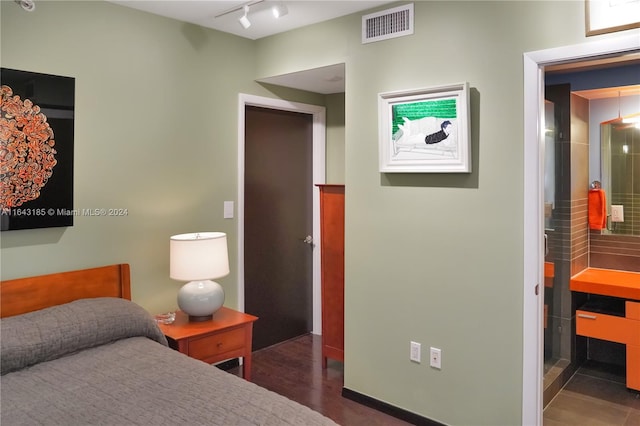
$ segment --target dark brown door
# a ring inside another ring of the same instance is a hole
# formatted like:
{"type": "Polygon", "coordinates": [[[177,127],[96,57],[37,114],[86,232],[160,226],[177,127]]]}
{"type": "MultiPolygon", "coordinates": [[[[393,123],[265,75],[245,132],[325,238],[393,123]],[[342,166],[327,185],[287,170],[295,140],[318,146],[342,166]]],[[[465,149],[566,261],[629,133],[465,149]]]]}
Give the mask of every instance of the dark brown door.
{"type": "Polygon", "coordinates": [[[244,211],[245,311],[260,318],[254,325],[253,346],[255,350],[310,332],[312,328],[312,246],[304,242],[305,237],[312,234],[313,183],[312,178],[312,115],[251,106],[245,106],[245,204],[244,211]]]}

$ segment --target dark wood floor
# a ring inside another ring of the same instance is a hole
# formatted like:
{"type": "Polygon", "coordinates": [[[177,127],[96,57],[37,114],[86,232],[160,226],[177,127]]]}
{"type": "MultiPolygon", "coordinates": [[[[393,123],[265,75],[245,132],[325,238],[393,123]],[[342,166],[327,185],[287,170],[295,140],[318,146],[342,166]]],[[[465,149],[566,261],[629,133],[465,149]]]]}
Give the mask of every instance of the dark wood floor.
{"type": "MultiPolygon", "coordinates": [[[[343,363],[329,359],[327,370],[321,368],[321,337],[309,334],[254,352],[252,358],[252,381],[257,384],[305,405],[323,414],[343,426],[405,426],[410,424],[341,396],[343,384],[343,363]]],[[[234,374],[239,374],[239,367],[228,370],[234,374]]]]}
{"type": "Polygon", "coordinates": [[[617,370],[602,364],[593,363],[582,366],[563,388],[547,406],[544,411],[544,426],[596,425],[617,426],[640,426],[640,393],[628,390],[625,385],[624,371],[617,370]]]}
{"type": "MultiPolygon", "coordinates": [[[[343,364],[330,359],[326,370],[321,369],[321,337],[313,335],[305,335],[253,353],[252,382],[278,393],[320,412],[343,426],[405,426],[410,424],[378,411],[342,397],[343,377],[343,364]]],[[[598,425],[607,426],[640,426],[640,393],[628,391],[624,384],[624,374],[619,371],[608,371],[600,365],[587,365],[580,368],[574,376],[546,407],[543,416],[544,426],[598,425]]],[[[239,374],[239,367],[228,370],[233,374],[239,374]]]]}

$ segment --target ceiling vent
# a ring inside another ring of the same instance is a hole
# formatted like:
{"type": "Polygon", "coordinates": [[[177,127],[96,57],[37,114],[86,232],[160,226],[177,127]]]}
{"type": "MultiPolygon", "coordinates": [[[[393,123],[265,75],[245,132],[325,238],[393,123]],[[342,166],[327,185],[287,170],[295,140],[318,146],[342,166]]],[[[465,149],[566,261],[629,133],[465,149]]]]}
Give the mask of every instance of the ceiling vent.
{"type": "Polygon", "coordinates": [[[414,6],[411,2],[410,4],[405,5],[366,15],[362,17],[362,43],[369,43],[413,34],[414,10],[414,6]]]}

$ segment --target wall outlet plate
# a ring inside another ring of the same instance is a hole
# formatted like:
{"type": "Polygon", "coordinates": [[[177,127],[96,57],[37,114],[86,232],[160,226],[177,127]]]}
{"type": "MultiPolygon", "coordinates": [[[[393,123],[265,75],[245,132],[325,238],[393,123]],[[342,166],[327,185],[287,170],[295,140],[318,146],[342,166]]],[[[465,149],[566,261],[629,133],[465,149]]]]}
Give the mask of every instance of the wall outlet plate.
{"type": "Polygon", "coordinates": [[[441,349],[432,347],[430,349],[430,366],[437,369],[441,369],[441,349]]]}
{"type": "Polygon", "coordinates": [[[614,222],[624,222],[624,206],[622,205],[611,205],[611,221],[614,222]]]}
{"type": "Polygon", "coordinates": [[[410,360],[414,362],[419,363],[421,362],[421,344],[416,342],[411,341],[410,344],[410,360]]]}

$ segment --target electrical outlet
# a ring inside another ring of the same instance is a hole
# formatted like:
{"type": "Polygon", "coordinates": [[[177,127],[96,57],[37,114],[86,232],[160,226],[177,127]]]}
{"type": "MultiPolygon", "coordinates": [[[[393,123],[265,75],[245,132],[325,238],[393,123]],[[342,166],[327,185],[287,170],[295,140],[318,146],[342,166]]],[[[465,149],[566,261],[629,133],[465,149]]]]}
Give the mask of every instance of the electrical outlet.
{"type": "Polygon", "coordinates": [[[421,344],[416,342],[411,341],[410,346],[410,360],[419,363],[421,362],[421,344]]]}
{"type": "Polygon", "coordinates": [[[432,347],[430,349],[430,366],[439,369],[441,369],[441,349],[432,347]]]}
{"type": "Polygon", "coordinates": [[[611,205],[611,221],[614,222],[624,222],[624,210],[623,205],[611,205]]]}

